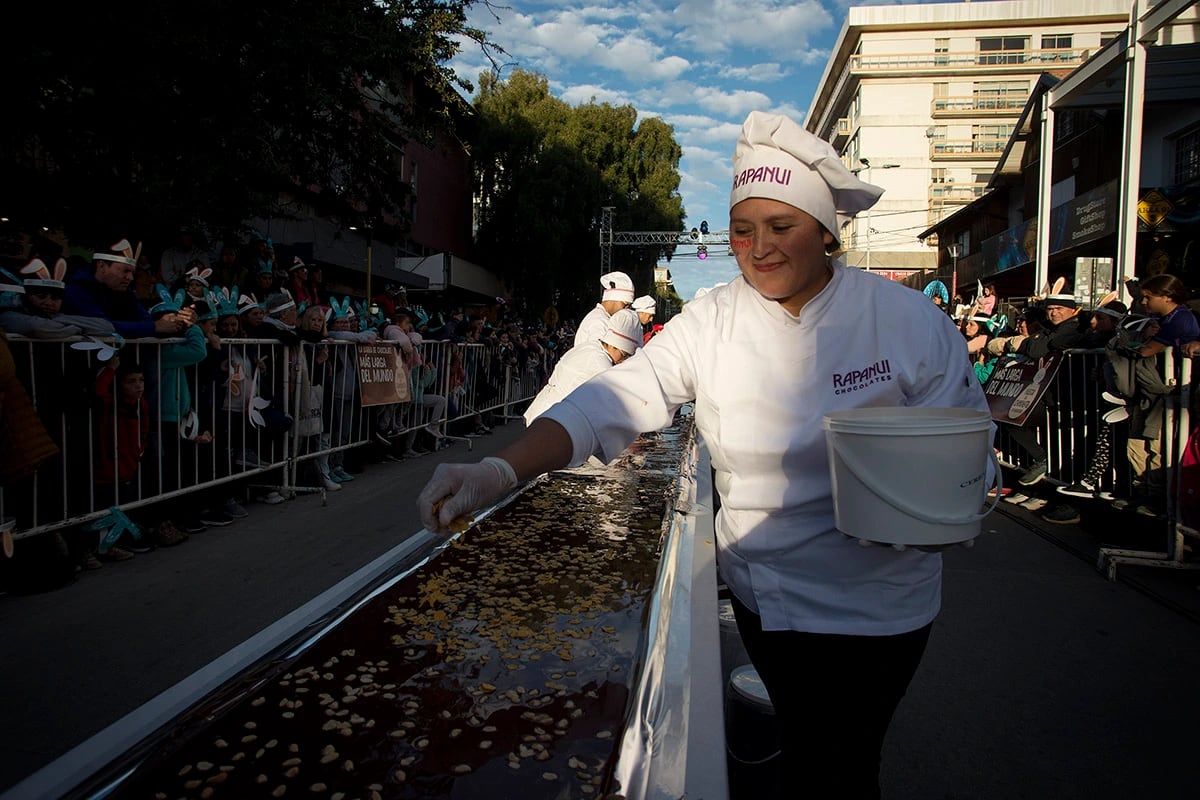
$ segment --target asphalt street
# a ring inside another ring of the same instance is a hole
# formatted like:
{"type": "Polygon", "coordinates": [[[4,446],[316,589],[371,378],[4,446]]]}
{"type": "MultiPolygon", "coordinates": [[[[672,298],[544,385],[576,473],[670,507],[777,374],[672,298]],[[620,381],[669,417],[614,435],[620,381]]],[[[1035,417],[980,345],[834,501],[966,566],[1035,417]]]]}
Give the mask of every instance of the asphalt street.
{"type": "MultiPolygon", "coordinates": [[[[936,799],[1196,797],[1195,779],[1190,773],[1200,699],[1194,683],[1200,672],[1200,575],[1124,567],[1112,583],[1094,568],[1098,544],[1133,536],[1110,511],[1089,508],[1078,526],[1048,526],[1015,507],[989,517],[977,547],[947,554],[943,606],[922,666],[897,715],[885,746],[882,778],[885,798],[936,799]]],[[[438,462],[473,460],[497,451],[521,431],[515,421],[474,442],[402,463],[372,464],[341,492],[303,496],[276,506],[250,504],[250,518],[196,535],[189,542],[81,575],[73,584],[45,594],[0,597],[0,674],[5,723],[0,731],[0,793],[333,585],[419,530],[414,498],[438,462]]]]}

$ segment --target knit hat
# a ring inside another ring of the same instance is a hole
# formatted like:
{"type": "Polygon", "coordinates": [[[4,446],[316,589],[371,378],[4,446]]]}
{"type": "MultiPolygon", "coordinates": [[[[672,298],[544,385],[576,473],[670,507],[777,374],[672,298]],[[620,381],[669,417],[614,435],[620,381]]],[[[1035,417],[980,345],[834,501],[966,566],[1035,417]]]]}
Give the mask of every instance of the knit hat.
{"type": "Polygon", "coordinates": [[[613,314],[608,321],[608,327],[600,341],[616,348],[627,354],[632,354],[641,346],[643,339],[642,326],[636,312],[630,309],[622,309],[613,314]]]}
{"type": "Polygon", "coordinates": [[[267,313],[271,315],[275,315],[287,310],[295,307],[295,302],[290,293],[285,289],[271,295],[267,300],[265,305],[267,313]]]}
{"type": "Polygon", "coordinates": [[[1052,294],[1045,297],[1044,306],[1059,306],[1073,309],[1077,307],[1077,302],[1075,296],[1068,294],[1052,294]]]}
{"type": "Polygon", "coordinates": [[[774,199],[796,207],[814,217],[836,240],[839,236],[839,215],[848,218],[874,205],[883,192],[882,188],[863,182],[848,169],[832,146],[784,116],[752,111],[745,121],[735,148],[730,208],[746,198],[756,197],[774,199]]]}
{"type": "Polygon", "coordinates": [[[603,301],[619,301],[629,303],[634,300],[634,289],[633,282],[627,274],[617,271],[601,275],[600,282],[604,290],[602,298],[603,301]]]}
{"type": "Polygon", "coordinates": [[[635,311],[650,313],[654,312],[656,307],[656,302],[654,298],[648,295],[644,295],[637,298],[633,301],[632,308],[635,311]]]}
{"type": "Polygon", "coordinates": [[[67,268],[67,261],[61,258],[56,261],[53,276],[45,263],[41,259],[35,258],[21,269],[22,275],[30,275],[24,281],[24,287],[38,287],[51,289],[64,290],[65,286],[64,278],[67,268]]]}

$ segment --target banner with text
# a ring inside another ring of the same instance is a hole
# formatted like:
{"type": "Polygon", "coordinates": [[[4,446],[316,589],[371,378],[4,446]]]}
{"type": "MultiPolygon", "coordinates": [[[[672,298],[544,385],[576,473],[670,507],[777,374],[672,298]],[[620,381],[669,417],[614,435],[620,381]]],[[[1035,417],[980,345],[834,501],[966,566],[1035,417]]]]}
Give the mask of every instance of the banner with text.
{"type": "Polygon", "coordinates": [[[358,344],[357,349],[358,377],[362,407],[408,402],[411,400],[411,391],[407,369],[402,364],[396,347],[390,344],[358,344]]]}
{"type": "Polygon", "coordinates": [[[1038,360],[1030,360],[1020,356],[1006,356],[1001,358],[984,386],[984,392],[994,421],[1019,426],[1024,424],[1053,381],[1062,359],[1062,354],[1052,353],[1038,360]]]}

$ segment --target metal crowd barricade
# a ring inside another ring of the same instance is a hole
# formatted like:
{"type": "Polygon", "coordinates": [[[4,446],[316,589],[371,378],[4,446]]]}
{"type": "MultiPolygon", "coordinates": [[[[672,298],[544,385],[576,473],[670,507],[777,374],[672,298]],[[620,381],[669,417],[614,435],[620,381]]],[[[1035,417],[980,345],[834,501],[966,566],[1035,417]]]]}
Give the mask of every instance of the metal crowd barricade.
{"type": "Polygon", "coordinates": [[[307,461],[317,464],[370,442],[386,419],[389,435],[411,435],[423,428],[446,438],[448,424],[492,412],[507,412],[512,405],[531,399],[540,387],[500,363],[492,347],[430,340],[421,345],[423,358],[437,373],[424,395],[428,402],[364,407],[359,401],[356,342],[333,340],[287,347],[277,340],[226,339],[220,351],[199,347],[195,338],[131,340],[114,351],[112,339],[31,339],[13,335],[8,340],[19,376],[59,453],[28,478],[0,489],[0,520],[15,518],[14,540],[100,521],[116,509],[128,511],[175,498],[196,500],[171,507],[171,514],[202,511],[219,490],[228,496],[251,487],[281,490],[285,495],[306,490],[302,481],[323,492],[320,481],[304,481],[299,471],[307,461]],[[109,403],[97,393],[97,378],[118,362],[140,364],[145,378],[145,403],[121,404],[121,382],[113,378],[109,403]]]}

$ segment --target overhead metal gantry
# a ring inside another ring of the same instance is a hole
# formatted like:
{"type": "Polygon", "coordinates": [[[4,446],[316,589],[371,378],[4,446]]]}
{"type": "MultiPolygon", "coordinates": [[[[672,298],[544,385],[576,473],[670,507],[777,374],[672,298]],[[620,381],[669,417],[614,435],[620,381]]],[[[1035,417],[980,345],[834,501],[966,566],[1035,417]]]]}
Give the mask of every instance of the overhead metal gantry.
{"type": "Polygon", "coordinates": [[[614,207],[603,207],[600,226],[599,239],[601,254],[600,270],[602,275],[612,270],[612,246],[677,245],[688,246],[729,245],[729,230],[700,233],[698,229],[694,231],[613,231],[614,207]]]}

